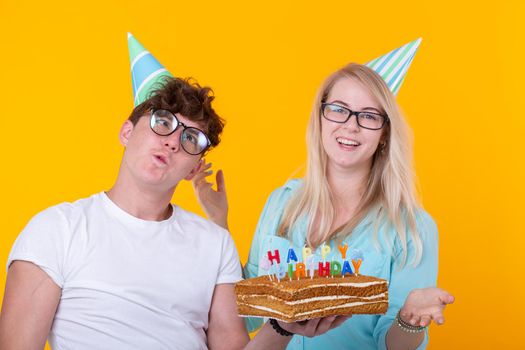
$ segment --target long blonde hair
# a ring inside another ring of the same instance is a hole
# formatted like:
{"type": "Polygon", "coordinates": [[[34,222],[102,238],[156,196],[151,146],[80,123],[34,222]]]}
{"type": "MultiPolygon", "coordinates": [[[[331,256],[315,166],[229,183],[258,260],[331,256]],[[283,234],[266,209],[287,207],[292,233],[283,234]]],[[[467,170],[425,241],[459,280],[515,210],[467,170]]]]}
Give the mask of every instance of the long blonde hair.
{"type": "Polygon", "coordinates": [[[291,237],[292,227],[303,217],[308,218],[307,235],[307,244],[314,248],[327,241],[334,239],[340,241],[349,235],[358,223],[370,212],[374,221],[374,237],[377,241],[379,228],[386,224],[394,228],[403,250],[402,258],[398,263],[404,267],[407,257],[407,239],[410,234],[415,248],[414,265],[418,264],[422,255],[422,244],[420,236],[416,229],[416,212],[418,204],[414,182],[414,174],[412,166],[412,141],[410,129],[403,116],[392,93],[382,78],[371,69],[363,65],[351,63],[329,76],[324,82],[316,95],[307,130],[307,167],[303,186],[296,191],[285,208],[278,230],[278,235],[291,237]],[[326,99],[334,84],[341,78],[349,78],[357,80],[369,89],[389,118],[389,122],[385,126],[383,138],[385,145],[377,149],[374,155],[369,178],[355,215],[343,226],[335,230],[330,230],[335,219],[334,196],[327,179],[327,165],[328,157],[323,147],[321,137],[321,105],[326,99]]]}

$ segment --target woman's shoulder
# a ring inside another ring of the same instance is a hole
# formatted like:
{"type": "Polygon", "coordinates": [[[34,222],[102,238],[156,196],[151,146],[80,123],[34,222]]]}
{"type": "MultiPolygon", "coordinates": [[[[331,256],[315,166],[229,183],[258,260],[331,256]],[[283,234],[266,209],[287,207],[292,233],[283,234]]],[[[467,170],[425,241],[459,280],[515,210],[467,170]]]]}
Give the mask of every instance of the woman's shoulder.
{"type": "MultiPolygon", "coordinates": [[[[396,223],[387,219],[377,228],[386,236],[388,244],[400,245],[401,243],[398,228],[406,232],[406,235],[401,235],[408,245],[412,245],[415,238],[418,242],[420,239],[423,243],[434,244],[438,238],[438,230],[437,225],[434,219],[426,210],[421,207],[417,207],[412,211],[411,216],[407,210],[403,210],[401,217],[401,222],[396,225],[396,223]]],[[[369,222],[373,224],[373,218],[368,218],[369,222]]]]}
{"type": "Polygon", "coordinates": [[[276,219],[280,219],[280,217],[284,211],[287,204],[291,198],[294,193],[301,187],[303,181],[299,179],[294,179],[287,181],[284,185],[277,188],[269,195],[265,204],[262,215],[265,217],[269,215],[276,219]]]}
{"type": "Polygon", "coordinates": [[[418,207],[414,213],[416,228],[420,234],[425,235],[433,235],[431,236],[437,235],[437,225],[435,221],[431,215],[427,211],[421,207],[418,207]]]}
{"type": "Polygon", "coordinates": [[[301,187],[303,183],[303,179],[292,179],[287,181],[284,185],[277,188],[269,195],[268,203],[272,203],[276,202],[280,203],[287,202],[293,193],[301,187]]]}
{"type": "Polygon", "coordinates": [[[299,188],[303,185],[303,180],[301,179],[290,179],[282,186],[277,189],[278,190],[284,191],[293,192],[299,188]]]}

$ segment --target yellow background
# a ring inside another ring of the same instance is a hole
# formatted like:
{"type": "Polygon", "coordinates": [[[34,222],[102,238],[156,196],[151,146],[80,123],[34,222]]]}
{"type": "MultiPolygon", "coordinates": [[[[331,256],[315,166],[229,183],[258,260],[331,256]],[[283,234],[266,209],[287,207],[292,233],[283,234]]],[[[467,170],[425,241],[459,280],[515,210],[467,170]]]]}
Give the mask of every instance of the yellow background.
{"type": "MultiPolygon", "coordinates": [[[[118,129],[133,108],[126,35],[128,30],[176,76],[193,76],[202,84],[213,86],[216,94],[216,109],[228,120],[222,143],[208,158],[225,172],[230,203],[230,226],[242,260],[246,261],[251,237],[267,195],[301,167],[305,159],[305,129],[315,91],[324,77],[349,61],[366,62],[421,36],[423,41],[398,97],[414,131],[416,169],[424,205],[437,221],[440,231],[439,285],[455,294],[457,302],[446,310],[446,325],[432,328],[429,349],[496,349],[520,347],[524,313],[525,231],[522,226],[524,190],[523,140],[525,132],[523,110],[524,54],[522,50],[525,14],[523,1],[499,1],[489,5],[482,1],[295,1],[227,2],[211,1],[0,1],[0,125],[1,179],[2,184],[0,262],[5,262],[14,239],[31,217],[44,208],[62,201],[71,201],[111,187],[117,173],[122,150],[117,138],[118,129]]],[[[180,184],[173,200],[183,207],[200,212],[189,183],[180,184]]],[[[0,283],[5,284],[5,272],[2,268],[0,283]]]]}

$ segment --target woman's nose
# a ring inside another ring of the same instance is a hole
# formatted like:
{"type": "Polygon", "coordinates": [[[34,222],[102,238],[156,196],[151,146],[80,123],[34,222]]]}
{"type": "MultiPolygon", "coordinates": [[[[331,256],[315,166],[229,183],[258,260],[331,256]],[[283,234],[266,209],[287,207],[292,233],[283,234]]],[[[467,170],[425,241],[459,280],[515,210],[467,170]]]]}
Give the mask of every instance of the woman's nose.
{"type": "Polygon", "coordinates": [[[359,130],[359,125],[357,121],[357,116],[356,114],[352,114],[349,118],[343,125],[344,128],[351,129],[359,130]]]}

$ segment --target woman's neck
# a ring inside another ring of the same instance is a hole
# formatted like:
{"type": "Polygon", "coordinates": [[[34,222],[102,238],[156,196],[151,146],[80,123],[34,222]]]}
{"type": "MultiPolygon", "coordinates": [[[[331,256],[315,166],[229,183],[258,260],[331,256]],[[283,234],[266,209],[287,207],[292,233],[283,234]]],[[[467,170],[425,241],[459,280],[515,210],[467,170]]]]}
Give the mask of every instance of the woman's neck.
{"type": "Polygon", "coordinates": [[[341,210],[348,209],[348,207],[353,207],[356,209],[364,193],[370,172],[370,169],[365,168],[355,169],[350,171],[347,169],[343,169],[336,167],[332,167],[328,166],[327,177],[335,202],[334,205],[337,210],[341,210]]]}

